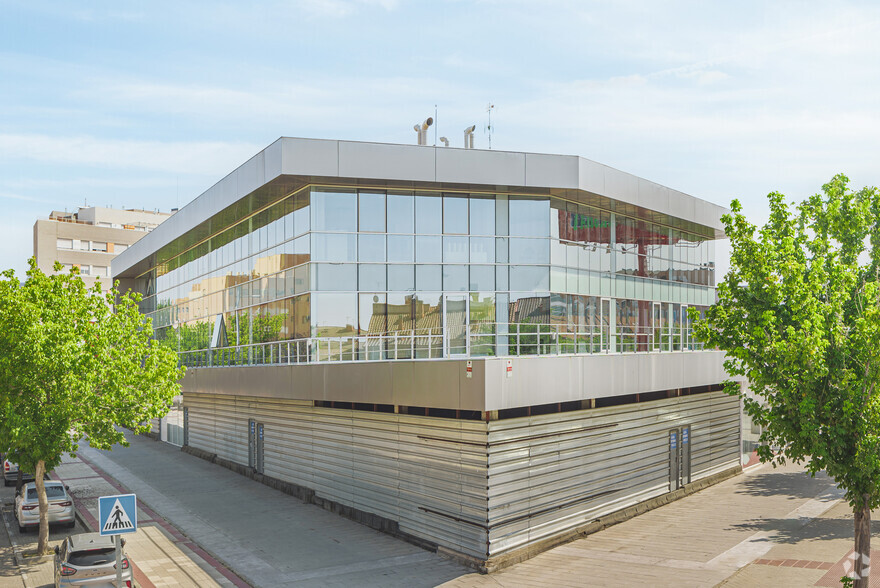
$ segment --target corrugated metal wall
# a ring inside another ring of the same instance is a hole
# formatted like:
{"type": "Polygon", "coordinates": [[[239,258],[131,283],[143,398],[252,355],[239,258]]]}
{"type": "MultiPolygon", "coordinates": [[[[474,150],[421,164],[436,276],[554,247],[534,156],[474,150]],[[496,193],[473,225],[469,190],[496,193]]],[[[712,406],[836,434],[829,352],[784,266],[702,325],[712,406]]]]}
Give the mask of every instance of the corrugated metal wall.
{"type": "Polygon", "coordinates": [[[264,424],[264,471],[266,475],[314,489],[318,496],[397,521],[402,531],[478,558],[485,558],[487,541],[486,480],[487,473],[486,424],[482,422],[314,407],[308,402],[263,399],[186,393],[183,401],[189,409],[189,444],[241,464],[248,464],[248,419],[264,424]]]}
{"type": "Polygon", "coordinates": [[[248,464],[248,419],[265,424],[265,474],[315,490],[318,496],[399,522],[401,530],[459,552],[483,559],[513,550],[585,524],[598,517],[669,491],[669,429],[690,425],[692,481],[739,464],[739,400],[719,392],[612,407],[495,421],[491,423],[316,407],[307,402],[186,393],[183,402],[189,409],[189,444],[241,464],[248,464]]]}
{"type": "Polygon", "coordinates": [[[739,465],[739,399],[718,392],[605,408],[489,422],[489,555],[495,556],[586,524],[601,516],[670,491],[669,430],[689,424],[690,433],[692,481],[739,465]]]}

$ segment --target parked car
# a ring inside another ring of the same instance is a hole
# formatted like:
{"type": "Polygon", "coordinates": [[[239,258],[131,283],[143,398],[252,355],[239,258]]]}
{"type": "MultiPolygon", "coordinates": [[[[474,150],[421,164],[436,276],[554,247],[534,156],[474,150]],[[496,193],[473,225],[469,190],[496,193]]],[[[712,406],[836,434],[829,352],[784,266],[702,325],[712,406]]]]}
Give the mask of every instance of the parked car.
{"type": "MultiPolygon", "coordinates": [[[[73,586],[87,586],[91,588],[114,588],[116,577],[116,557],[113,536],[102,536],[98,533],[84,533],[68,536],[61,544],[55,548],[54,569],[55,586],[59,588],[73,586]]],[[[123,550],[122,559],[122,575],[123,585],[130,588],[133,584],[131,564],[123,550]]],[[[126,542],[122,539],[123,548],[126,542]]]]}
{"type": "MultiPolygon", "coordinates": [[[[65,524],[72,528],[75,524],[75,506],[66,486],[62,482],[54,481],[44,481],[48,503],[48,518],[49,524],[65,524]]],[[[30,482],[22,487],[22,491],[15,496],[15,514],[19,527],[19,531],[23,533],[30,527],[38,527],[40,522],[38,495],[35,482],[30,482]]]]}
{"type": "MultiPolygon", "coordinates": [[[[19,468],[17,464],[6,459],[4,459],[3,466],[4,486],[10,486],[16,484],[18,478],[19,468]]],[[[29,481],[33,481],[35,478],[34,474],[22,472],[22,480],[26,482],[29,481]]]]}

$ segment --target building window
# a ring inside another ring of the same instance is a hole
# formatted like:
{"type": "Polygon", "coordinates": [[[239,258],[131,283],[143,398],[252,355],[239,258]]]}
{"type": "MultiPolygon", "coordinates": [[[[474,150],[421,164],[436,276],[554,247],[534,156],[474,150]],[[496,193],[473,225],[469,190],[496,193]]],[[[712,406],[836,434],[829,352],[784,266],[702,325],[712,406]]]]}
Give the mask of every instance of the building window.
{"type": "Polygon", "coordinates": [[[57,241],[57,245],[56,245],[58,249],[66,249],[68,250],[73,249],[73,239],[66,239],[58,238],[57,241]]]}

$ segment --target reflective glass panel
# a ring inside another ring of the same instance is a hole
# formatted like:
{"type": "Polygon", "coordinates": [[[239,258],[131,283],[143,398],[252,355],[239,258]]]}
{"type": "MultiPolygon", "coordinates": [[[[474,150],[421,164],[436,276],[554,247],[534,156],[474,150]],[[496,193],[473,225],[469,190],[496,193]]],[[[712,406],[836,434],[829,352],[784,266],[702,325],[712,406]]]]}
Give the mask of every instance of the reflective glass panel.
{"type": "Polygon", "coordinates": [[[383,264],[358,264],[358,289],[370,291],[379,290],[386,290],[386,266],[383,264]]]}
{"type": "Polygon", "coordinates": [[[443,218],[442,209],[442,200],[440,196],[426,195],[417,195],[415,198],[416,228],[416,232],[420,234],[440,234],[442,230],[442,222],[443,218]]]}
{"type": "Polygon", "coordinates": [[[388,290],[405,291],[411,291],[415,289],[415,270],[413,265],[403,265],[389,264],[387,268],[388,290]]]}
{"type": "Polygon", "coordinates": [[[358,236],[358,260],[364,262],[385,262],[385,246],[386,236],[383,234],[362,234],[358,236]]]}
{"type": "Polygon", "coordinates": [[[360,192],[358,196],[359,218],[359,231],[381,232],[385,232],[385,193],[380,193],[360,192]]]}
{"type": "Polygon", "coordinates": [[[348,290],[352,291],[356,290],[357,280],[357,264],[337,264],[321,263],[312,265],[316,273],[315,290],[348,290]]]}
{"type": "Polygon", "coordinates": [[[383,292],[379,293],[363,293],[359,295],[359,334],[364,335],[380,335],[385,333],[387,329],[386,308],[386,294],[383,292]]]}
{"type": "Polygon", "coordinates": [[[313,259],[321,261],[352,262],[357,261],[357,235],[351,234],[311,233],[312,243],[311,250],[313,259]]]}
{"type": "Polygon", "coordinates": [[[545,264],[549,263],[549,239],[527,239],[511,238],[509,244],[510,249],[509,258],[511,264],[545,264]]]}
{"type": "Polygon", "coordinates": [[[443,291],[466,291],[469,289],[468,266],[464,265],[443,265],[443,291]]]}
{"type": "Polygon", "coordinates": [[[416,289],[420,291],[433,290],[442,290],[443,286],[442,277],[442,266],[438,265],[416,265],[416,289]]]}
{"type": "Polygon", "coordinates": [[[471,265],[470,269],[469,290],[474,291],[495,291],[495,266],[489,265],[471,265]]]}
{"type": "Polygon", "coordinates": [[[467,263],[469,260],[468,237],[453,237],[443,236],[443,261],[447,263],[467,263]]]}
{"type": "Polygon", "coordinates": [[[509,281],[511,290],[529,291],[532,290],[549,290],[549,267],[545,266],[510,266],[510,272],[509,281]]]}
{"type": "Polygon", "coordinates": [[[524,236],[545,237],[549,236],[550,199],[532,199],[510,196],[508,201],[509,209],[509,222],[510,236],[524,236]]]}
{"type": "Polygon", "coordinates": [[[416,236],[416,262],[438,263],[442,261],[442,241],[440,236],[416,236]]]}
{"type": "Polygon", "coordinates": [[[387,197],[387,231],[390,233],[407,233],[412,234],[414,231],[414,198],[411,194],[389,193],[387,197]]]}
{"type": "Polygon", "coordinates": [[[340,190],[334,191],[325,191],[321,189],[314,189],[311,194],[312,230],[319,231],[325,230],[332,231],[350,231],[355,232],[357,228],[357,194],[353,191],[349,192],[340,190]]]}
{"type": "Polygon", "coordinates": [[[468,231],[468,197],[459,195],[447,195],[443,195],[443,232],[449,234],[466,234],[468,231]]]}
{"type": "Polygon", "coordinates": [[[409,331],[414,328],[412,306],[412,294],[389,292],[387,295],[387,327],[389,332],[409,331]]]}
{"type": "Polygon", "coordinates": [[[410,235],[388,235],[387,240],[388,245],[387,250],[388,262],[407,262],[412,263],[414,260],[414,237],[410,235]]]}
{"type": "Polygon", "coordinates": [[[494,196],[485,196],[472,194],[469,201],[469,222],[470,234],[491,236],[495,236],[495,221],[496,213],[494,196]]]}
{"type": "Polygon", "coordinates": [[[470,263],[495,263],[495,239],[491,237],[470,237],[470,263]]]}
{"type": "Polygon", "coordinates": [[[357,323],[357,293],[315,293],[311,295],[312,301],[312,309],[311,322],[313,326],[314,337],[332,337],[354,335],[357,323]]]}

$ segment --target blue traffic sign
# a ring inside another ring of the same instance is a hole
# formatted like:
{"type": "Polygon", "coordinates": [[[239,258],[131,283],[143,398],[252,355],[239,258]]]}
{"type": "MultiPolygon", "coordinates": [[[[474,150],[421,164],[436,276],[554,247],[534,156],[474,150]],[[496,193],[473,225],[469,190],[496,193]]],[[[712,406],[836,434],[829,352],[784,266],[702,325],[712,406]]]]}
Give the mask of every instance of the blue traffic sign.
{"type": "Polygon", "coordinates": [[[101,535],[117,535],[136,532],[137,528],[137,517],[136,498],[135,494],[99,497],[99,531],[101,535]]]}

